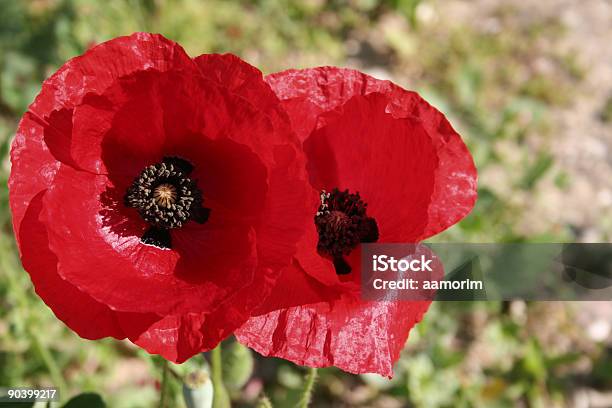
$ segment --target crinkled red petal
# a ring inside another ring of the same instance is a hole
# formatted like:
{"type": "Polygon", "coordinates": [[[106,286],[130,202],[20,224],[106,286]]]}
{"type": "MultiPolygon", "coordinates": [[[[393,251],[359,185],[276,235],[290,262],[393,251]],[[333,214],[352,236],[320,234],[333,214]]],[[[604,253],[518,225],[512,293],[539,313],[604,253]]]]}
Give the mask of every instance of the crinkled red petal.
{"type": "Polygon", "coordinates": [[[152,314],[122,312],[114,311],[106,305],[97,301],[68,282],[60,277],[57,271],[57,257],[50,249],[45,225],[39,220],[44,193],[46,192],[42,191],[33,198],[23,218],[20,228],[21,246],[23,266],[29,273],[37,293],[47,304],[58,318],[82,337],[89,339],[97,339],[110,336],[118,339],[122,339],[128,336],[138,336],[160,317],[152,314]]]}
{"type": "MultiPolygon", "coordinates": [[[[476,198],[476,171],[471,157],[461,139],[442,114],[413,92],[406,91],[388,81],[380,81],[354,70],[324,67],[299,71],[291,70],[271,75],[265,78],[283,103],[299,139],[303,141],[310,181],[315,190],[338,188],[359,191],[368,206],[368,214],[376,218],[381,233],[379,242],[418,242],[447,228],[465,216],[472,208],[476,198]]],[[[295,263],[300,268],[288,268],[286,281],[303,281],[302,273],[329,288],[340,288],[347,294],[340,300],[320,302],[305,306],[285,307],[286,299],[273,297],[261,308],[272,312],[251,318],[237,333],[238,340],[263,354],[287,359],[299,364],[319,367],[333,365],[353,373],[376,372],[389,377],[411,328],[421,319],[431,302],[365,302],[354,296],[356,279],[340,282],[329,260],[322,258],[316,251],[316,232],[311,227],[298,245],[295,263]]],[[[350,259],[351,266],[358,267],[358,259],[350,259]]]]}
{"type": "Polygon", "coordinates": [[[375,218],[380,232],[379,242],[415,242],[419,240],[427,223],[427,212],[434,185],[438,158],[430,137],[418,121],[411,118],[395,118],[385,110],[388,102],[386,95],[374,93],[369,95],[353,97],[340,108],[325,115],[326,125],[313,132],[304,142],[304,148],[307,158],[307,168],[312,186],[317,190],[347,189],[352,192],[359,192],[367,207],[368,215],[375,218]]]}
{"type": "Polygon", "coordinates": [[[434,191],[429,206],[426,227],[420,239],[425,239],[438,233],[453,225],[467,215],[473,207],[477,196],[477,172],[472,158],[461,138],[452,127],[444,115],[424,100],[415,92],[405,90],[389,81],[377,79],[356,70],[331,67],[321,67],[310,69],[284,71],[266,76],[266,80],[281,100],[291,120],[294,129],[301,140],[305,140],[316,128],[325,126],[327,122],[322,114],[341,106],[354,96],[381,93],[387,97],[388,104],[387,111],[397,118],[416,118],[429,135],[436,150],[438,164],[435,173],[434,191]]]}
{"type": "Polygon", "coordinates": [[[287,308],[252,318],[234,334],[240,342],[265,356],[284,358],[300,365],[315,367],[335,366],[350,373],[377,373],[389,377],[393,376],[393,365],[397,360],[412,327],[421,320],[430,303],[426,301],[414,302],[366,302],[350,297],[346,297],[336,301],[287,308]]]}
{"type": "Polygon", "coordinates": [[[233,333],[260,302],[264,298],[268,295],[278,275],[275,270],[263,268],[256,273],[261,278],[256,280],[249,286],[237,291],[216,309],[209,313],[185,313],[174,315],[168,315],[140,334],[129,338],[136,344],[153,354],[158,354],[171,361],[181,363],[198,353],[210,350],[218,345],[219,341],[227,337],[233,333]]]}
{"type": "Polygon", "coordinates": [[[114,188],[106,177],[79,171],[64,165],[59,170],[43,201],[42,219],[49,233],[49,246],[59,259],[59,275],[100,302],[122,311],[147,312],[162,314],[182,312],[206,311],[216,307],[219,302],[252,280],[257,260],[254,229],[242,221],[218,215],[202,225],[186,225],[175,237],[175,249],[167,250],[142,244],[139,239],[146,227],[141,221],[139,233],[133,234],[137,228],[131,225],[133,219],[122,214],[130,210],[120,208],[122,204],[113,200],[114,188]]]}
{"type": "Polygon", "coordinates": [[[278,98],[267,83],[263,81],[263,76],[260,70],[242,60],[238,57],[232,54],[204,54],[194,59],[201,71],[203,76],[221,85],[236,94],[241,96],[267,113],[275,128],[282,129],[293,134],[287,114],[280,104],[278,98]]]}
{"type": "Polygon", "coordinates": [[[23,259],[40,295],[68,325],[87,338],[110,336],[148,339],[150,349],[154,332],[167,347],[162,354],[178,360],[187,358],[187,354],[211,348],[247,319],[253,309],[268,295],[282,267],[288,264],[305,223],[307,186],[302,157],[284,111],[258,71],[238,59],[222,57],[230,75],[214,77],[187,56],[180,46],[157,35],[141,33],[109,41],[68,62],[44,84],[41,92],[22,120],[11,152],[13,167],[10,182],[14,227],[21,251],[28,250],[23,259]],[[193,174],[204,194],[204,204],[214,214],[205,225],[191,223],[173,232],[173,250],[163,250],[140,244],[139,239],[146,227],[134,210],[122,207],[124,190],[144,167],[169,155],[183,156],[197,167],[193,174]],[[174,322],[184,328],[175,342],[167,343],[158,329],[174,322]],[[46,248],[42,260],[35,259],[32,247],[22,241],[21,236],[42,233],[35,241],[46,248]],[[38,200],[35,218],[24,223],[24,215],[35,196],[45,193],[38,200]],[[90,318],[85,309],[107,320],[97,329],[87,328],[90,318]],[[53,285],[72,295],[73,302],[62,304],[53,285]],[[191,349],[183,347],[185,338],[203,337],[199,345],[190,341],[191,349]],[[194,334],[193,316],[206,323],[194,334]],[[250,71],[243,86],[236,86],[238,77],[250,71]],[[167,316],[155,324],[159,314],[167,316]],[[155,318],[140,319],[141,314],[155,318]],[[72,311],[80,304],[88,306],[72,311]]]}

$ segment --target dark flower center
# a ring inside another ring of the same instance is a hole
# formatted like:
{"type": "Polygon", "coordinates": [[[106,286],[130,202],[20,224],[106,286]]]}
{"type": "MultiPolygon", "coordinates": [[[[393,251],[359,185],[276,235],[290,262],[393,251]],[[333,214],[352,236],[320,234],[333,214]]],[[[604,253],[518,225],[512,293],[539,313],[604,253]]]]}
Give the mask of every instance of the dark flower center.
{"type": "Polygon", "coordinates": [[[321,191],[321,203],[314,219],[319,237],[317,249],[320,254],[331,259],[334,263],[337,274],[347,274],[351,272],[351,268],[344,257],[348,255],[361,243],[376,242],[379,236],[378,227],[374,218],[367,216],[367,205],[361,198],[358,192],[353,194],[347,190],[341,191],[336,188],[330,192],[321,191]]]}
{"type": "Polygon", "coordinates": [[[210,210],[202,207],[202,192],[198,189],[196,181],[187,176],[193,171],[193,164],[183,159],[175,157],[166,157],[159,163],[147,166],[138,176],[127,190],[123,200],[127,207],[135,208],[141,216],[150,226],[141,239],[143,243],[163,248],[171,248],[171,239],[169,230],[180,227],[190,220],[200,223],[207,222],[210,210]]]}

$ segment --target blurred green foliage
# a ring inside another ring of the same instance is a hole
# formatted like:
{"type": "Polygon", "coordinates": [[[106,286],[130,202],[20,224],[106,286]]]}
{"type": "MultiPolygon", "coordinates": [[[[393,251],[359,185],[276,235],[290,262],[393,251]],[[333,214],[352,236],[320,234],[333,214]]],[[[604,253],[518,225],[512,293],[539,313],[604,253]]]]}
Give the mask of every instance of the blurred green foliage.
{"type": "MultiPolygon", "coordinates": [[[[472,215],[435,239],[439,241],[563,241],[573,238],[570,227],[550,222],[538,231],[523,230],[519,221],[540,187],[562,189],[571,182],[570,176],[557,167],[549,150],[553,128],[548,110],[565,104],[585,73],[571,53],[555,51],[555,40],[564,35],[564,28],[557,20],[517,20],[510,2],[503,2],[490,18],[496,23],[494,29],[454,21],[444,10],[444,2],[423,0],[209,0],[108,0],[102,2],[83,0],[0,1],[0,385],[54,385],[61,388],[64,402],[80,391],[100,392],[109,406],[119,408],[155,406],[158,396],[160,361],[124,342],[105,340],[94,343],[80,339],[62,325],[36,296],[26,273],[22,272],[12,234],[8,204],[9,146],[19,118],[40,89],[42,81],[68,59],[105,40],[136,31],[159,32],[182,44],[191,55],[210,52],[233,52],[267,72],[317,65],[350,65],[393,79],[405,87],[417,90],[447,114],[469,144],[481,176],[479,199],[472,215]],[[534,61],[544,59],[551,68],[541,73],[534,61]]],[[[568,401],[578,388],[611,389],[612,357],[604,345],[588,340],[575,325],[571,306],[558,304],[490,303],[443,303],[435,304],[412,334],[392,382],[374,375],[352,376],[333,368],[321,370],[314,406],[510,407],[515,406],[546,407],[568,401]]],[[[254,376],[249,352],[230,342],[225,347],[231,357],[223,368],[235,403],[251,407],[265,393],[276,407],[290,407],[299,400],[305,370],[278,359],[256,359],[254,376]]],[[[179,377],[206,364],[201,357],[173,367],[170,396],[174,406],[181,406],[179,377]]],[[[609,120],[611,108],[605,107],[601,117],[609,120]]]]}

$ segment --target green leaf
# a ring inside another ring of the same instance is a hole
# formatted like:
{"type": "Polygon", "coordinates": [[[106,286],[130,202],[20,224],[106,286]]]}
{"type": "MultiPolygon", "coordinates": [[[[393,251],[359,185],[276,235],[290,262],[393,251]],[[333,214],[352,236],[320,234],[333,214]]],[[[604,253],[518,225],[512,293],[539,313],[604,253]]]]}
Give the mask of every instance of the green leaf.
{"type": "Polygon", "coordinates": [[[536,341],[531,341],[527,343],[524,351],[523,362],[523,369],[534,379],[538,381],[544,381],[547,376],[547,372],[541,349],[536,341]]]}
{"type": "Polygon", "coordinates": [[[106,408],[106,405],[102,399],[99,394],[93,393],[83,393],[74,397],[65,404],[62,408],[106,408]]]}
{"type": "Polygon", "coordinates": [[[528,189],[532,189],[536,184],[546,173],[550,169],[553,164],[554,160],[551,154],[545,153],[541,153],[538,157],[536,161],[529,167],[523,179],[520,184],[523,188],[528,189]]]}

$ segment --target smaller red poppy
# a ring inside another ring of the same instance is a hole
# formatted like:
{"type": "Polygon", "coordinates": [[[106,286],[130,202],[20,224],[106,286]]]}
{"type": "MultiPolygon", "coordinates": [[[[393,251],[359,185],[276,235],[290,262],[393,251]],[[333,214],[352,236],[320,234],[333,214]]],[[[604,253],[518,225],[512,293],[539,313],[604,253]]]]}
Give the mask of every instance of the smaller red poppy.
{"type": "Polygon", "coordinates": [[[177,44],[158,35],[139,33],[105,42],[66,63],[43,84],[41,92],[22,118],[11,151],[12,169],[9,182],[13,225],[24,267],[31,277],[37,292],[60,319],[84,338],[126,337],[147,350],[178,362],[215,346],[248,318],[253,308],[262,301],[293,254],[307,213],[302,155],[283,109],[258,70],[232,55],[208,55],[193,59],[177,44]]]}
{"type": "Polygon", "coordinates": [[[311,217],[291,265],[283,270],[279,285],[258,311],[236,334],[239,341],[265,355],[285,358],[298,364],[317,367],[334,366],[353,373],[375,372],[389,377],[411,329],[427,311],[431,301],[401,301],[367,302],[360,299],[360,244],[369,242],[390,243],[414,243],[419,242],[451,226],[469,213],[476,199],[476,170],[471,156],[464,143],[443,115],[414,92],[407,91],[388,81],[381,81],[355,70],[324,67],[312,69],[285,71],[265,78],[280,99],[303,146],[307,161],[306,166],[312,191],[310,204],[311,217]]]}

